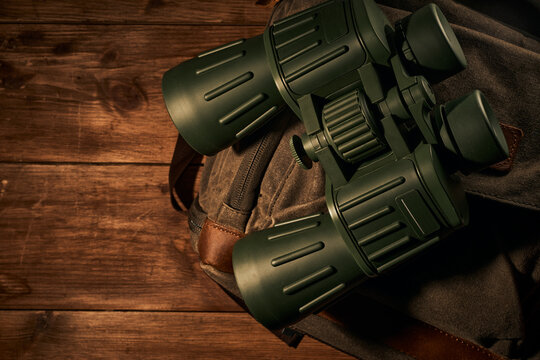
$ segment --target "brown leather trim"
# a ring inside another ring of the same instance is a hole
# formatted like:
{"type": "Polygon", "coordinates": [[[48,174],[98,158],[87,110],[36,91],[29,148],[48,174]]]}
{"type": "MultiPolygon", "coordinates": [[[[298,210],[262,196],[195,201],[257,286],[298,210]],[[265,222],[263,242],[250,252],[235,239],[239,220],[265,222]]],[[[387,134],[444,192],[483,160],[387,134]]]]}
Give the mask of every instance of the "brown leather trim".
{"type": "Polygon", "coordinates": [[[364,303],[353,295],[345,299],[340,303],[321,312],[318,315],[358,334],[372,339],[377,342],[382,343],[417,360],[505,360],[507,359],[492,352],[485,348],[416,319],[404,315],[382,305],[371,301],[364,303]],[[360,308],[364,307],[364,311],[355,311],[353,304],[360,308]],[[369,312],[370,308],[376,311],[369,312]]]}
{"type": "Polygon", "coordinates": [[[508,173],[511,169],[517,152],[519,143],[524,134],[522,130],[516,127],[506,124],[500,123],[500,125],[508,145],[509,151],[509,157],[502,161],[491,166],[490,168],[504,173],[508,173]]]}
{"type": "Polygon", "coordinates": [[[491,352],[483,347],[439,329],[431,325],[415,319],[409,319],[402,332],[391,337],[384,339],[386,344],[419,360],[446,360],[457,359],[480,360],[503,360],[504,358],[491,352]]]}
{"type": "Polygon", "coordinates": [[[199,253],[202,263],[212,266],[218,270],[229,273],[233,273],[232,260],[232,255],[233,247],[237,240],[238,240],[245,235],[241,232],[221,225],[207,218],[204,223],[199,237],[198,246],[199,253]]]}

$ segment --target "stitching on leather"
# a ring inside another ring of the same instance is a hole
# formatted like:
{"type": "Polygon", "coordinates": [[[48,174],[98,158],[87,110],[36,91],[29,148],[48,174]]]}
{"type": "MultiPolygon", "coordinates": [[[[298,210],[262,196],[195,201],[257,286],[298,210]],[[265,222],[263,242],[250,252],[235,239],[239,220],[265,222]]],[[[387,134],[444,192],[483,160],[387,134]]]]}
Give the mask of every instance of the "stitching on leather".
{"type": "Polygon", "coordinates": [[[501,124],[501,128],[502,127],[509,131],[512,135],[512,143],[510,147],[509,156],[508,158],[501,162],[494,165],[493,167],[498,168],[502,168],[512,164],[516,154],[519,141],[520,137],[522,136],[522,132],[520,129],[509,126],[505,124],[501,124]]]}
{"type": "Polygon", "coordinates": [[[518,132],[513,129],[510,129],[510,130],[512,134],[512,140],[511,152],[514,152],[516,150],[518,138],[518,132]]]}
{"type": "Polygon", "coordinates": [[[464,345],[468,348],[471,348],[485,355],[490,358],[500,360],[504,359],[479,346],[475,344],[471,343],[449,333],[429,324],[420,321],[420,325],[429,329],[434,330],[445,336],[450,338],[455,341],[464,345]]]}
{"type": "MultiPolygon", "coordinates": [[[[499,356],[482,347],[475,344],[469,342],[442,330],[436,327],[421,321],[417,321],[418,324],[428,329],[432,332],[435,331],[461,344],[470,349],[474,349],[476,351],[485,355],[489,358],[496,360],[505,360],[505,358],[499,356]]],[[[394,346],[390,345],[397,350],[419,360],[425,359],[421,354],[405,350],[401,347],[394,346]]]]}
{"type": "Polygon", "coordinates": [[[509,128],[511,127],[506,127],[512,134],[512,138],[511,155],[510,153],[511,157],[507,160],[513,159],[517,151],[517,147],[519,140],[518,135],[522,135],[522,132],[517,129],[509,128]],[[512,156],[513,153],[514,156],[512,156]]]}
{"type": "Polygon", "coordinates": [[[241,238],[243,235],[232,230],[230,230],[217,224],[213,223],[207,223],[209,227],[212,227],[218,230],[232,235],[236,237],[241,238]]]}

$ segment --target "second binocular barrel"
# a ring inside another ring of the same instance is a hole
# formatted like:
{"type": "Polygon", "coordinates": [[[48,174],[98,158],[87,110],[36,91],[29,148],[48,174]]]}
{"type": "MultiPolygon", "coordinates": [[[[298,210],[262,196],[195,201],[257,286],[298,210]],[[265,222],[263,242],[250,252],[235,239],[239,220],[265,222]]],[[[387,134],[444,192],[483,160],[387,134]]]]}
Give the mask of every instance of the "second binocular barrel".
{"type": "Polygon", "coordinates": [[[366,278],[375,276],[404,262],[421,251],[437,242],[445,234],[466,224],[468,220],[468,210],[463,191],[457,181],[446,175],[432,145],[423,144],[408,157],[395,162],[391,161],[370,174],[353,177],[347,185],[336,190],[328,183],[327,198],[329,214],[310,216],[280,224],[272,228],[253,233],[238,241],[233,252],[233,261],[235,276],[244,300],[253,316],[264,325],[272,329],[284,327],[322,308],[366,278]]]}

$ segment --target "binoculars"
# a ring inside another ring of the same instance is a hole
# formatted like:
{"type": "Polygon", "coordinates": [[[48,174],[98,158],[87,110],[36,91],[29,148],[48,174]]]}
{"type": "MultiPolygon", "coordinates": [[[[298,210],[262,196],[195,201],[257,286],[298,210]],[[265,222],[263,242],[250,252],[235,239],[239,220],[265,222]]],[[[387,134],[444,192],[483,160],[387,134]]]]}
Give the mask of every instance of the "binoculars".
{"type": "Polygon", "coordinates": [[[313,7],[274,23],[262,35],[236,41],[206,52],[167,71],[163,77],[163,95],[172,120],[187,143],[202,154],[211,155],[245,137],[269,121],[287,106],[304,122],[306,133],[290,138],[291,153],[301,167],[308,169],[318,161],[326,173],[325,194],[328,212],[285,222],[268,229],[249,234],[236,243],[233,253],[234,272],[242,297],[253,316],[266,327],[277,330],[321,309],[364,280],[393,268],[433,245],[453,231],[468,224],[468,208],[464,193],[455,172],[470,173],[508,157],[508,147],[495,115],[483,94],[478,90],[444,104],[438,104],[429,82],[439,82],[466,68],[465,56],[447,20],[436,5],[429,4],[392,25],[372,0],[335,0],[313,7]]]}

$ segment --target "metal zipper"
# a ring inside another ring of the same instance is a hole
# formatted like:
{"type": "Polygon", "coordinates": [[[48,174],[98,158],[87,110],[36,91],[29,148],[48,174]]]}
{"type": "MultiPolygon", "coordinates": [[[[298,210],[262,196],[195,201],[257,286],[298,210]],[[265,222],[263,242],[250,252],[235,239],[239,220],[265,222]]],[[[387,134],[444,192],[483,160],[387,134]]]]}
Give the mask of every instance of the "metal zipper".
{"type": "Polygon", "coordinates": [[[230,200],[230,206],[241,211],[249,211],[254,204],[243,204],[244,197],[247,191],[248,186],[253,180],[256,170],[261,170],[259,165],[262,155],[267,148],[271,133],[266,133],[258,145],[250,155],[243,160],[236,177],[232,185],[233,191],[230,200]],[[239,174],[241,178],[238,178],[239,174]]]}

